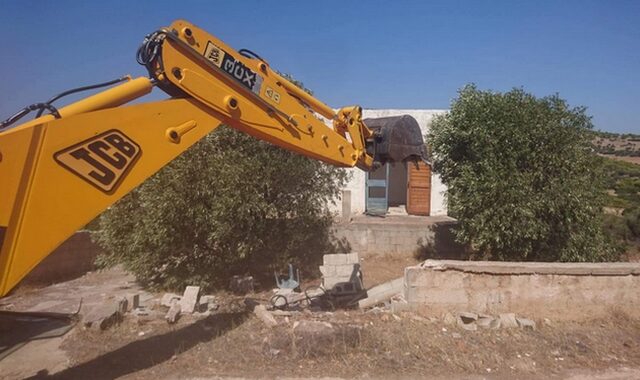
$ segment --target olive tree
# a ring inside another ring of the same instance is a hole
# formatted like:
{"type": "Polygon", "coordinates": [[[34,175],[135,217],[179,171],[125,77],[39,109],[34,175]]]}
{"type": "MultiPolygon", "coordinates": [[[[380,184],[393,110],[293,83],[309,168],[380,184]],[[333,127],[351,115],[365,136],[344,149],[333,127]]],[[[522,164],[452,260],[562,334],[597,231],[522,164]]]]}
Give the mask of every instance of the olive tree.
{"type": "Polygon", "coordinates": [[[289,262],[308,268],[317,267],[323,254],[334,251],[330,230],[332,221],[326,206],[344,184],[347,176],[343,170],[291,153],[224,126],[207,136],[103,214],[95,237],[106,253],[98,258],[102,265],[122,263],[146,285],[154,287],[173,288],[193,283],[209,288],[222,285],[234,274],[251,274],[271,278],[274,269],[283,268],[289,262]]]}
{"type": "Polygon", "coordinates": [[[602,206],[604,192],[600,161],[591,149],[590,133],[592,123],[584,107],[571,107],[557,95],[538,98],[518,88],[504,93],[478,90],[475,85],[469,85],[460,90],[448,113],[435,118],[428,136],[433,152],[434,171],[441,176],[448,189],[446,195],[449,213],[459,221],[455,236],[459,242],[468,244],[475,253],[483,258],[503,260],[574,261],[597,261],[615,258],[616,252],[607,242],[602,230],[602,206]]]}

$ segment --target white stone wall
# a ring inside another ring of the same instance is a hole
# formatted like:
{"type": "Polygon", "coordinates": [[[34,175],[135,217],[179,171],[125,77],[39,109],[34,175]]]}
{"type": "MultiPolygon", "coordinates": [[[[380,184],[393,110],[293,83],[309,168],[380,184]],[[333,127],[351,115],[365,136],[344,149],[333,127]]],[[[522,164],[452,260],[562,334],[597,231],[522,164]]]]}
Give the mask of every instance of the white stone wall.
{"type": "MultiPolygon", "coordinates": [[[[363,118],[374,118],[403,115],[407,114],[415,118],[420,126],[423,136],[428,132],[431,121],[435,115],[446,113],[446,110],[395,109],[363,109],[363,118]]],[[[365,188],[366,174],[362,170],[355,168],[345,169],[350,173],[351,178],[344,189],[351,191],[351,214],[355,215],[364,213],[366,207],[365,202],[365,188]]],[[[446,188],[442,183],[438,175],[432,173],[431,202],[431,215],[447,215],[447,209],[444,200],[444,193],[446,188]]],[[[337,199],[335,203],[329,205],[331,211],[341,215],[342,210],[341,199],[337,199]]]]}
{"type": "Polygon", "coordinates": [[[606,317],[613,312],[623,312],[634,318],[640,315],[640,263],[564,263],[465,261],[443,260],[428,260],[422,264],[405,268],[405,282],[404,297],[410,309],[426,315],[439,317],[448,312],[466,311],[494,315],[510,313],[537,319],[548,318],[552,320],[582,320],[606,317]]]}

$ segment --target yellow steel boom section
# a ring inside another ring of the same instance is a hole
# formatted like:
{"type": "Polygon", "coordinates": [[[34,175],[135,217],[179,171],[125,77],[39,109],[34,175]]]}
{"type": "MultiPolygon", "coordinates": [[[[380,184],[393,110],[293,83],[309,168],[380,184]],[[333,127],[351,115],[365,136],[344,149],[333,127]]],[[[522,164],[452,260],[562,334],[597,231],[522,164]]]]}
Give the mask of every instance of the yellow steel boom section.
{"type": "Polygon", "coordinates": [[[366,153],[365,141],[373,135],[361,120],[361,108],[357,106],[344,108],[336,112],[272,70],[266,61],[240,53],[204,31],[184,21],[176,21],[169,27],[149,36],[139,54],[139,61],[147,66],[152,78],[137,78],[60,109],[57,116],[45,115],[14,128],[0,131],[0,296],[7,294],[27,273],[68,237],[204,136],[223,123],[292,151],[339,166],[371,169],[374,159],[366,153]],[[172,95],[174,99],[121,107],[126,103],[150,92],[154,83],[172,95]],[[331,121],[331,128],[317,117],[316,113],[331,121]]]}

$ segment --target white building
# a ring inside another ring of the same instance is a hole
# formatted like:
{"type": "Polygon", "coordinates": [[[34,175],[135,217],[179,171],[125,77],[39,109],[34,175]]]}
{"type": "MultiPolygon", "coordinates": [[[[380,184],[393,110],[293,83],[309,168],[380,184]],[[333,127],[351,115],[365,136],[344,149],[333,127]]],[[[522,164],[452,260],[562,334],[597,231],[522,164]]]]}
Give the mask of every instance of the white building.
{"type": "MultiPolygon", "coordinates": [[[[350,173],[350,179],[343,191],[343,195],[334,205],[330,205],[330,209],[337,214],[344,214],[350,209],[350,215],[359,215],[371,210],[375,198],[377,205],[386,203],[386,209],[398,210],[407,209],[407,199],[413,195],[414,204],[419,197],[422,206],[422,215],[446,215],[447,211],[444,199],[445,187],[440,180],[439,176],[431,173],[430,168],[425,166],[430,178],[430,184],[417,189],[413,188],[410,196],[409,192],[411,172],[406,163],[387,164],[374,172],[368,173],[356,168],[345,169],[350,173]]],[[[388,109],[363,109],[363,119],[405,115],[410,115],[416,119],[424,136],[428,131],[432,120],[436,115],[443,114],[446,110],[389,109],[388,109]]]]}

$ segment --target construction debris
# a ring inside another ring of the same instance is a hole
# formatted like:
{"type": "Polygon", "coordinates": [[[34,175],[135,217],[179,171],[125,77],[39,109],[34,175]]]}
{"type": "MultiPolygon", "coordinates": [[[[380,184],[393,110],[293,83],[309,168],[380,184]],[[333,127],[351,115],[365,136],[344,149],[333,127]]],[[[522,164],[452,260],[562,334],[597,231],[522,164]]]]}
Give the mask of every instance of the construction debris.
{"type": "Polygon", "coordinates": [[[518,324],[514,313],[504,313],[499,315],[500,323],[501,327],[504,328],[517,328],[518,324]]]}
{"type": "Polygon", "coordinates": [[[536,328],[536,323],[532,320],[524,318],[516,318],[517,323],[521,328],[535,330],[536,328]]]}
{"type": "Polygon", "coordinates": [[[196,286],[187,286],[181,299],[180,300],[181,312],[188,313],[192,313],[196,311],[196,307],[198,304],[200,289],[200,287],[196,286]]]}
{"type": "Polygon", "coordinates": [[[179,301],[182,297],[178,295],[173,293],[165,293],[162,297],[160,303],[160,305],[168,307],[172,306],[174,300],[179,301]]]}
{"type": "Polygon", "coordinates": [[[358,306],[361,308],[371,307],[384,302],[388,301],[392,298],[403,292],[404,286],[404,278],[397,278],[397,279],[378,285],[372,288],[367,290],[367,298],[363,299],[358,302],[358,306]]]}
{"type": "Polygon", "coordinates": [[[487,329],[496,329],[500,328],[500,319],[487,315],[480,315],[477,320],[476,323],[479,327],[487,329]]]}
{"type": "Polygon", "coordinates": [[[176,300],[174,300],[165,317],[168,323],[172,324],[176,322],[179,319],[181,311],[181,303],[176,300]]]}
{"type": "Polygon", "coordinates": [[[96,306],[85,315],[83,319],[83,323],[86,328],[92,328],[104,330],[120,322],[124,313],[126,312],[127,306],[127,302],[126,297],[118,300],[112,300],[96,306]]]}
{"type": "Polygon", "coordinates": [[[137,292],[133,294],[128,294],[127,297],[127,311],[132,311],[140,307],[140,296],[137,292]]]}
{"type": "Polygon", "coordinates": [[[451,325],[455,324],[461,328],[470,331],[475,331],[479,328],[489,329],[510,328],[515,328],[519,327],[524,328],[535,329],[535,322],[529,319],[523,318],[516,318],[515,313],[505,313],[501,314],[497,317],[484,314],[478,314],[471,312],[459,312],[454,315],[450,313],[446,313],[443,318],[444,324],[451,325]]]}
{"type": "Polygon", "coordinates": [[[257,305],[253,310],[254,314],[268,327],[274,327],[278,325],[278,323],[273,315],[268,311],[264,305],[257,305]]]}
{"type": "Polygon", "coordinates": [[[214,296],[210,295],[204,295],[200,297],[200,298],[198,306],[198,312],[214,311],[218,309],[219,307],[218,303],[216,301],[214,296]]]}
{"type": "Polygon", "coordinates": [[[469,331],[476,331],[477,329],[476,320],[477,322],[478,315],[474,313],[464,312],[458,314],[457,325],[462,328],[469,331]]]}

